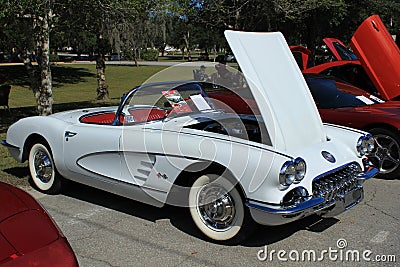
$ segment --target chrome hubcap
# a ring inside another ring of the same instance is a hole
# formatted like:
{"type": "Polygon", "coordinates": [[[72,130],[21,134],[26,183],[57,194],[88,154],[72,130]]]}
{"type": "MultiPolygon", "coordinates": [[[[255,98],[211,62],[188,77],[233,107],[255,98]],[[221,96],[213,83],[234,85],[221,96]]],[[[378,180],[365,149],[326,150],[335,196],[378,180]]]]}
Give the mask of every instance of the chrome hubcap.
{"type": "Polygon", "coordinates": [[[400,164],[400,149],[399,145],[396,140],[391,137],[386,135],[381,135],[379,134],[374,136],[376,143],[376,148],[374,153],[369,157],[373,162],[379,169],[382,174],[389,173],[397,169],[400,164]]]}
{"type": "Polygon", "coordinates": [[[225,189],[217,185],[209,184],[202,187],[198,194],[197,199],[197,205],[202,219],[205,224],[210,228],[217,231],[222,231],[226,230],[230,228],[234,218],[235,214],[235,209],[234,202],[231,196],[225,189]]]}
{"type": "Polygon", "coordinates": [[[51,179],[53,171],[53,166],[49,156],[44,151],[40,150],[34,154],[34,164],[36,176],[40,181],[44,183],[48,183],[51,179]]]}

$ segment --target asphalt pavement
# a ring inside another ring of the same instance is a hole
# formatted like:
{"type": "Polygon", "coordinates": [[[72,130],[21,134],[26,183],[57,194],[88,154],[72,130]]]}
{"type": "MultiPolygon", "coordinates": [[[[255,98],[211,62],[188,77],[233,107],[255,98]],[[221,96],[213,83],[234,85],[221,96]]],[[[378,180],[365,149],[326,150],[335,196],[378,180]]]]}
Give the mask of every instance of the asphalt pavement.
{"type": "Polygon", "coordinates": [[[184,208],[171,207],[157,208],[78,184],[71,183],[66,193],[59,195],[44,195],[32,189],[27,190],[40,201],[57,223],[73,247],[81,266],[268,266],[279,266],[288,264],[298,266],[337,266],[337,264],[349,266],[398,266],[400,261],[400,231],[399,226],[400,214],[399,203],[400,179],[385,180],[373,178],[365,183],[365,197],[364,201],[346,212],[334,218],[323,219],[314,216],[287,225],[275,227],[259,227],[251,237],[240,245],[230,246],[217,244],[204,238],[191,221],[188,213],[184,208]]]}

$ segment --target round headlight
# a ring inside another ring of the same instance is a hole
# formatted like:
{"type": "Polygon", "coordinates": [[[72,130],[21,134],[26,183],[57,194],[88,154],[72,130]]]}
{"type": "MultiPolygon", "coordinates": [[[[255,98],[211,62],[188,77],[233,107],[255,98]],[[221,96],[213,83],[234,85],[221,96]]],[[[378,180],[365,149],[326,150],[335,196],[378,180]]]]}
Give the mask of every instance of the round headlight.
{"type": "Polygon", "coordinates": [[[367,138],[367,146],[368,154],[372,153],[374,151],[375,147],[375,139],[370,135],[368,135],[367,138]]]}
{"type": "Polygon", "coordinates": [[[306,171],[306,165],[305,161],[301,158],[296,158],[295,162],[294,160],[295,168],[295,172],[296,170],[295,177],[295,182],[299,182],[305,177],[306,171]]]}
{"type": "Polygon", "coordinates": [[[357,143],[357,145],[356,147],[358,152],[360,156],[371,154],[375,147],[375,141],[373,137],[369,134],[368,135],[360,137],[357,143]]]}
{"type": "Polygon", "coordinates": [[[285,162],[280,171],[279,180],[281,185],[285,186],[286,187],[292,184],[295,180],[296,173],[296,169],[294,164],[292,161],[288,161],[286,162],[285,162]]]}
{"type": "Polygon", "coordinates": [[[363,136],[359,138],[357,142],[357,146],[356,147],[358,152],[360,156],[363,156],[367,154],[368,152],[368,143],[365,136],[363,136]]]}

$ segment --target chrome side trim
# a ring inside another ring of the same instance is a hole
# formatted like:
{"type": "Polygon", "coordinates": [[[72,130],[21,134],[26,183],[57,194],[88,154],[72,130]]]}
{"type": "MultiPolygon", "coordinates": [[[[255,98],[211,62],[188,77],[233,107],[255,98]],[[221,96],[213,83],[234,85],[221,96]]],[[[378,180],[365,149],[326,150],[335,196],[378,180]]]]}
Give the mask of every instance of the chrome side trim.
{"type": "Polygon", "coordinates": [[[351,128],[344,126],[333,124],[327,123],[323,123],[324,126],[329,126],[333,128],[336,128],[345,130],[356,133],[360,134],[365,135],[365,132],[360,130],[351,128]]]}
{"type": "MultiPolygon", "coordinates": [[[[91,170],[85,167],[78,163],[79,160],[90,155],[101,154],[106,153],[110,153],[110,151],[104,151],[106,152],[101,152],[89,154],[85,156],[80,157],[76,162],[76,165],[88,172],[96,175],[110,181],[128,186],[136,187],[140,188],[144,190],[149,190],[160,193],[166,194],[169,192],[162,190],[161,190],[154,188],[127,182],[123,181],[110,177],[104,175],[91,170]]],[[[103,189],[107,191],[109,190],[103,189]]],[[[133,197],[129,197],[127,198],[131,198],[133,197]]]]}

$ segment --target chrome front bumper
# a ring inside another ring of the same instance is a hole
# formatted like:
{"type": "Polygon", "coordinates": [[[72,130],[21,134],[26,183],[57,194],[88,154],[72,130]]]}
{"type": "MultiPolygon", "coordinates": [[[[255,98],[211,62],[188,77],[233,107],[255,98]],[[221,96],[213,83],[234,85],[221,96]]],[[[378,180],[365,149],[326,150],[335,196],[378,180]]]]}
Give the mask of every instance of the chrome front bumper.
{"type": "Polygon", "coordinates": [[[249,208],[253,219],[258,223],[264,225],[280,225],[292,222],[303,218],[313,214],[319,215],[325,217],[333,217],[351,208],[363,200],[364,194],[362,184],[365,180],[369,179],[375,176],[379,171],[375,168],[370,168],[366,171],[361,173],[356,176],[358,183],[351,191],[338,195],[327,204],[325,197],[317,197],[313,196],[308,200],[304,201],[297,205],[286,207],[279,205],[273,205],[254,200],[247,200],[246,204],[249,208]]]}

